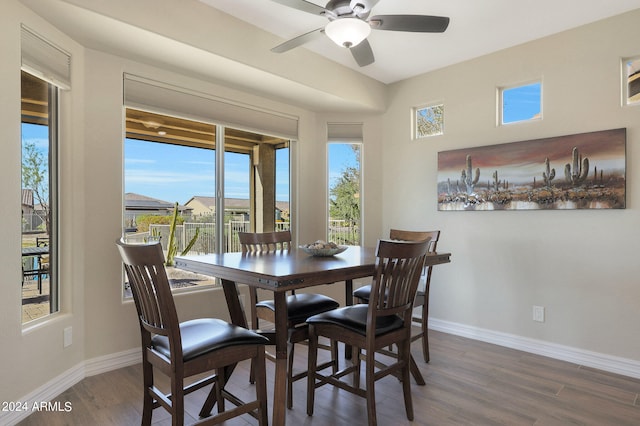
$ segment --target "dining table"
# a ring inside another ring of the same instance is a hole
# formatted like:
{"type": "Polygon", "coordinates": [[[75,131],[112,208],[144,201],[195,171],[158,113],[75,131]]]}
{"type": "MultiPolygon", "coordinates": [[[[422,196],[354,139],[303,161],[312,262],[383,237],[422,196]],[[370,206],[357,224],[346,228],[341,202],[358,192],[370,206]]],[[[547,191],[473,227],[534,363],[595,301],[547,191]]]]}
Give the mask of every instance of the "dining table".
{"type": "MultiPolygon", "coordinates": [[[[286,420],[286,390],[288,338],[286,295],[287,291],[345,282],[345,303],[349,305],[353,304],[353,280],[373,276],[376,262],[375,247],[349,246],[344,252],[331,256],[311,256],[300,248],[294,247],[288,250],[257,253],[246,253],[234,252],[199,255],[176,256],[175,267],[220,278],[232,323],[244,327],[248,327],[247,317],[242,306],[238,285],[243,284],[272,292],[275,309],[275,319],[274,330],[263,332],[275,346],[275,375],[273,397],[272,424],[276,426],[284,425],[286,420]]],[[[427,256],[426,267],[450,262],[450,253],[432,253],[427,256]]],[[[425,383],[413,358],[411,371],[418,384],[425,383]]]]}

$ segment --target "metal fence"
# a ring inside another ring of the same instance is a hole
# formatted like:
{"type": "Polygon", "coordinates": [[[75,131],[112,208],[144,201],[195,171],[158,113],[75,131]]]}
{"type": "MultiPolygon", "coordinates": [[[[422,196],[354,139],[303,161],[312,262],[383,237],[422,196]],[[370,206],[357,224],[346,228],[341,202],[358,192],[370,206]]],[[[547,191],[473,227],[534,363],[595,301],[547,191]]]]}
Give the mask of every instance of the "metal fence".
{"type": "MultiPolygon", "coordinates": [[[[194,254],[202,254],[215,253],[215,224],[210,222],[204,223],[186,222],[182,225],[176,225],[175,236],[178,246],[178,252],[181,253],[194,236],[197,228],[199,233],[197,239],[189,253],[194,254]]],[[[360,245],[360,233],[359,228],[351,225],[344,220],[330,220],[327,240],[338,244],[355,245],[360,245]]],[[[238,235],[239,232],[251,232],[250,221],[228,221],[225,225],[224,245],[226,252],[236,252],[241,251],[238,235]]],[[[170,225],[151,224],[149,232],[127,234],[127,242],[145,242],[152,238],[159,238],[166,251],[169,239],[170,225]]],[[[275,231],[290,230],[290,222],[276,222],[275,231]]]]}
{"type": "MultiPolygon", "coordinates": [[[[215,253],[215,223],[208,222],[204,223],[185,222],[183,225],[176,225],[175,236],[178,246],[178,252],[182,252],[195,235],[197,229],[199,229],[198,237],[189,253],[196,254],[202,254],[215,253]]],[[[238,232],[251,232],[250,221],[230,221],[225,224],[224,246],[226,252],[236,252],[241,251],[238,236],[238,232]]],[[[151,224],[149,232],[130,234],[126,237],[128,241],[136,241],[143,242],[148,240],[152,236],[155,238],[159,237],[164,249],[166,250],[169,238],[170,229],[170,225],[151,224]]],[[[275,227],[277,231],[287,230],[291,227],[289,222],[276,222],[275,227]]]]}
{"type": "Polygon", "coordinates": [[[338,220],[330,219],[329,222],[328,237],[328,241],[334,242],[341,245],[360,245],[360,232],[359,228],[349,223],[345,220],[338,220]]]}

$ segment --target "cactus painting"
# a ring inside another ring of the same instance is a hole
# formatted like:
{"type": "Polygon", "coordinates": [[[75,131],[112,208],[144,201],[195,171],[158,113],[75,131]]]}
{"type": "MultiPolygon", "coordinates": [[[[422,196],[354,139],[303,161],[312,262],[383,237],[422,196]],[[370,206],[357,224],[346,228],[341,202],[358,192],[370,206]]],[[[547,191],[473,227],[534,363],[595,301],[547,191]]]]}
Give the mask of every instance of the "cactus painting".
{"type": "MultiPolygon", "coordinates": [[[[543,178],[546,186],[549,187],[551,186],[551,182],[555,177],[555,169],[550,169],[550,163],[548,158],[545,158],[545,170],[543,173],[543,178]]],[[[535,176],[534,178],[534,187],[535,185],[535,176]]]]}
{"type": "Polygon", "coordinates": [[[565,177],[567,181],[575,186],[581,185],[586,179],[589,172],[589,162],[588,158],[584,158],[580,155],[577,147],[574,147],[572,151],[572,165],[567,163],[565,167],[565,177]]]}
{"type": "Polygon", "coordinates": [[[472,195],[474,192],[474,188],[478,181],[480,176],[480,169],[476,168],[474,177],[472,177],[472,160],[470,155],[467,155],[466,160],[466,168],[462,170],[461,175],[461,179],[465,186],[467,195],[472,195]]]}
{"type": "Polygon", "coordinates": [[[626,129],[615,129],[596,132],[446,151],[438,153],[438,210],[509,210],[532,209],[620,209],[626,207],[626,129]],[[557,177],[555,164],[564,166],[564,179],[557,177]],[[481,175],[486,177],[480,182],[481,175]]]}

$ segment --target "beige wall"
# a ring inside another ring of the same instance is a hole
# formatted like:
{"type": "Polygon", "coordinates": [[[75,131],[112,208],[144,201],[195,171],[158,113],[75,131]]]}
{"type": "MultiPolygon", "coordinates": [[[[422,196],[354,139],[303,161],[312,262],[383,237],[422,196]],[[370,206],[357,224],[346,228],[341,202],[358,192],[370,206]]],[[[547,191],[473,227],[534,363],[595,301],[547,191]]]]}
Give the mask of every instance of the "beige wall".
{"type": "MultiPolygon", "coordinates": [[[[133,304],[120,300],[120,262],[113,243],[120,234],[122,221],[122,75],[125,71],[262,108],[299,116],[299,139],[292,157],[294,174],[292,207],[295,236],[302,243],[325,235],[326,197],[326,122],[364,122],[364,242],[370,246],[391,227],[443,230],[441,249],[453,252],[453,264],[439,267],[433,277],[431,313],[436,320],[506,333],[638,361],[640,344],[635,337],[640,303],[639,268],[634,255],[639,252],[636,173],[633,166],[640,156],[636,149],[640,136],[640,108],[620,107],[619,57],[640,53],[636,42],[640,35],[637,12],[405,81],[389,87],[388,112],[375,115],[370,105],[362,108],[368,112],[328,113],[280,102],[203,77],[148,60],[143,64],[94,49],[87,49],[13,0],[5,0],[0,18],[2,60],[0,64],[0,134],[4,144],[0,159],[2,238],[0,261],[4,284],[0,288],[0,335],[4,341],[0,353],[0,401],[17,400],[38,390],[55,378],[81,378],[84,364],[138,347],[139,339],[133,304]],[[435,186],[437,151],[613,128],[627,127],[627,210],[614,211],[488,212],[437,212],[435,186]],[[62,313],[25,330],[20,323],[19,255],[16,249],[20,243],[20,113],[20,26],[21,21],[73,53],[73,89],[63,95],[61,170],[62,313]],[[495,87],[542,77],[544,84],[544,121],[507,127],[495,127],[495,87]],[[417,142],[410,139],[410,107],[439,99],[446,104],[446,135],[417,142]],[[547,307],[547,321],[543,324],[531,322],[531,305],[547,307]],[[73,344],[65,349],[62,344],[63,328],[73,326],[73,344]],[[97,205],[104,214],[95,215],[97,205]]],[[[199,315],[227,316],[220,290],[177,295],[177,306],[183,319],[199,315]]],[[[378,106],[383,92],[366,80],[360,80],[359,94],[373,92],[378,106]]],[[[325,81],[312,90],[322,91],[325,85],[327,97],[335,96],[336,85],[325,81]]],[[[331,295],[341,296],[336,287],[331,295]]]]}
{"type": "Polygon", "coordinates": [[[640,216],[637,212],[640,190],[636,166],[640,161],[640,106],[621,107],[621,58],[640,54],[640,10],[628,14],[493,54],[398,83],[390,87],[390,105],[385,117],[383,156],[383,228],[442,229],[440,250],[453,252],[452,263],[435,269],[431,290],[431,316],[447,325],[473,327],[480,333],[487,330],[640,361],[640,339],[636,338],[640,314],[640,267],[636,258],[640,250],[640,216]],[[436,204],[437,155],[440,151],[616,128],[627,127],[627,206],[626,210],[551,211],[438,212],[436,204]],[[496,127],[496,87],[535,80],[543,79],[543,121],[496,127]],[[445,105],[445,135],[416,141],[410,135],[410,108],[434,101],[443,101],[445,105]],[[538,323],[532,321],[532,305],[546,307],[546,322],[538,323]]]}

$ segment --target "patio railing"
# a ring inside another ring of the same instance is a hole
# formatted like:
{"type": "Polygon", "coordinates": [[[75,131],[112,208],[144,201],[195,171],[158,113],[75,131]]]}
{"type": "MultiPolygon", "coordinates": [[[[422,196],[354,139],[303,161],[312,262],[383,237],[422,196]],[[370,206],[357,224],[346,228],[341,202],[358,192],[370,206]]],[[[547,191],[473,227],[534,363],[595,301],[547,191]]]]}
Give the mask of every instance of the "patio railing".
{"type": "MultiPolygon", "coordinates": [[[[206,254],[215,252],[215,224],[210,222],[204,223],[187,222],[177,226],[175,238],[178,243],[178,252],[182,251],[195,234],[197,228],[199,230],[199,236],[189,253],[196,254],[206,254]]],[[[338,244],[355,245],[360,245],[360,232],[358,228],[350,225],[344,220],[329,220],[328,241],[332,241],[338,244]]],[[[224,244],[226,252],[236,252],[241,250],[238,237],[238,232],[251,232],[249,221],[230,221],[225,224],[224,244]]],[[[127,241],[134,242],[146,242],[150,235],[161,236],[160,240],[165,250],[169,239],[170,225],[151,224],[149,232],[144,232],[127,234],[127,241]]],[[[275,227],[277,231],[287,230],[291,227],[289,222],[276,222],[275,227]]]]}

